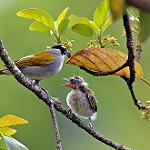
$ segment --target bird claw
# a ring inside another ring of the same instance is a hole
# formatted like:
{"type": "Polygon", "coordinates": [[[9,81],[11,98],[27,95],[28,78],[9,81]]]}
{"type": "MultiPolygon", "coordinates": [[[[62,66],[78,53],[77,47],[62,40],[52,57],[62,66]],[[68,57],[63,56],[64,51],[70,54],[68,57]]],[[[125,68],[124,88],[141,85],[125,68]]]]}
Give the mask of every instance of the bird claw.
{"type": "Polygon", "coordinates": [[[53,96],[52,101],[55,105],[56,104],[61,105],[61,101],[58,99],[60,98],[54,97],[53,96]]]}
{"type": "Polygon", "coordinates": [[[73,111],[69,108],[68,109],[67,107],[66,112],[69,116],[72,112],[73,111]]]}
{"type": "Polygon", "coordinates": [[[89,127],[92,128],[93,128],[92,121],[90,117],[89,119],[89,127]]]}

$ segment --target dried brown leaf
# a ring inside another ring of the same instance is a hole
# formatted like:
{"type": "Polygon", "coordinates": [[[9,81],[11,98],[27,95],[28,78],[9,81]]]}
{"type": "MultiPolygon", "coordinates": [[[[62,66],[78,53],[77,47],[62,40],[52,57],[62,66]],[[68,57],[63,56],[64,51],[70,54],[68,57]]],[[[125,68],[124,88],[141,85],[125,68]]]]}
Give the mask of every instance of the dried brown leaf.
{"type": "MultiPolygon", "coordinates": [[[[91,70],[96,71],[100,71],[105,72],[112,71],[119,67],[125,63],[127,59],[127,55],[117,50],[108,48],[86,48],[82,50],[81,50],[71,57],[67,62],[69,64],[76,65],[74,66],[84,67],[91,70]]],[[[142,69],[139,63],[135,61],[135,65],[136,77],[142,80],[144,80],[143,73],[142,69]]],[[[115,73],[115,75],[122,76],[130,77],[130,74],[129,67],[125,67],[125,68],[115,73]]]]}

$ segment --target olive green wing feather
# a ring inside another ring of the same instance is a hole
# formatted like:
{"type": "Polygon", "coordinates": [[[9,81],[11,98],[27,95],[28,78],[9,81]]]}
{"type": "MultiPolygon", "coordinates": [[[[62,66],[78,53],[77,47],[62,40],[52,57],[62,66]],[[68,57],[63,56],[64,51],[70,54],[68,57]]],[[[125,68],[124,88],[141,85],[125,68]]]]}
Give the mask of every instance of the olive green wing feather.
{"type": "Polygon", "coordinates": [[[49,64],[51,62],[56,58],[54,55],[46,51],[42,52],[37,54],[24,57],[16,61],[15,60],[15,64],[19,67],[33,66],[37,66],[49,64]]]}

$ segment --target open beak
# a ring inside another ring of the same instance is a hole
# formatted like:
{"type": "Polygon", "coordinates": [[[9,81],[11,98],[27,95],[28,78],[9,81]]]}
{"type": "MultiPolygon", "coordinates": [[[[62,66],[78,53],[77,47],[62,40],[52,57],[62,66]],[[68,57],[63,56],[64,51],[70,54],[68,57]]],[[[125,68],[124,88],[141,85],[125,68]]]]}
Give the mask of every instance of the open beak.
{"type": "Polygon", "coordinates": [[[69,59],[71,56],[71,54],[68,50],[66,54],[69,59]]]}
{"type": "Polygon", "coordinates": [[[70,83],[70,78],[62,78],[66,81],[68,82],[64,84],[66,86],[73,89],[77,89],[77,87],[73,84],[70,83]]]}
{"type": "Polygon", "coordinates": [[[64,85],[66,86],[73,89],[77,89],[77,87],[69,82],[68,82],[64,85]]]}

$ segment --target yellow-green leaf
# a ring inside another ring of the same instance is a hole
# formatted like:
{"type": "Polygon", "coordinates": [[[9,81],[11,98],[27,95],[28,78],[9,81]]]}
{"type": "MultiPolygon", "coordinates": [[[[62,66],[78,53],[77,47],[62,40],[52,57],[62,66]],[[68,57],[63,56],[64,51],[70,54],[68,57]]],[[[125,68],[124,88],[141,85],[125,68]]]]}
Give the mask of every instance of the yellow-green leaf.
{"type": "Polygon", "coordinates": [[[17,11],[17,16],[24,18],[33,20],[38,22],[46,26],[52,30],[54,31],[54,21],[52,17],[46,12],[40,9],[36,8],[27,8],[29,9],[24,9],[18,12],[17,11]]]}
{"type": "Polygon", "coordinates": [[[29,27],[30,32],[31,31],[44,32],[50,33],[50,29],[46,26],[38,22],[34,21],[29,27]]]}
{"type": "Polygon", "coordinates": [[[64,20],[68,12],[69,8],[68,6],[67,8],[66,8],[62,11],[58,17],[56,23],[57,28],[58,27],[60,23],[64,20]]]}
{"type": "Polygon", "coordinates": [[[110,16],[107,18],[106,19],[104,22],[101,30],[102,30],[102,32],[106,30],[111,24],[113,19],[112,20],[112,16],[110,16]]]}
{"type": "Polygon", "coordinates": [[[0,133],[8,136],[14,135],[17,131],[16,130],[9,127],[2,127],[4,128],[0,128],[0,133]]]}
{"type": "MultiPolygon", "coordinates": [[[[112,71],[116,69],[122,65],[124,64],[127,59],[127,55],[117,50],[112,49],[108,48],[87,48],[82,50],[81,50],[75,54],[69,59],[67,63],[70,64],[81,67],[84,67],[91,70],[96,71],[100,71],[105,72],[112,71]]],[[[144,79],[143,74],[142,68],[141,67],[139,63],[135,62],[135,65],[136,77],[142,80],[144,79]]],[[[130,76],[130,72],[128,67],[127,67],[114,74],[120,76],[124,76],[128,77],[130,76]]]]}
{"type": "Polygon", "coordinates": [[[72,31],[73,31],[81,35],[91,37],[93,34],[93,29],[89,26],[85,24],[77,24],[72,27],[72,31]]]}
{"type": "Polygon", "coordinates": [[[109,9],[109,1],[108,0],[105,0],[101,1],[101,2],[96,9],[93,16],[93,19],[99,29],[101,29],[101,27],[102,27],[108,13],[109,9]]]}
{"type": "Polygon", "coordinates": [[[58,31],[60,36],[64,35],[68,27],[68,26],[70,19],[66,18],[65,19],[61,21],[61,22],[58,26],[58,31]]]}
{"type": "Polygon", "coordinates": [[[74,25],[79,24],[85,24],[89,26],[94,30],[95,29],[97,29],[96,25],[94,24],[96,23],[94,23],[87,18],[85,17],[80,17],[73,15],[72,14],[69,18],[70,20],[69,27],[67,28],[72,28],[74,25]]]}
{"type": "Polygon", "coordinates": [[[29,123],[28,122],[28,121],[17,116],[13,115],[9,114],[11,115],[6,115],[0,118],[0,128],[5,127],[17,125],[21,125],[29,123]]]}

